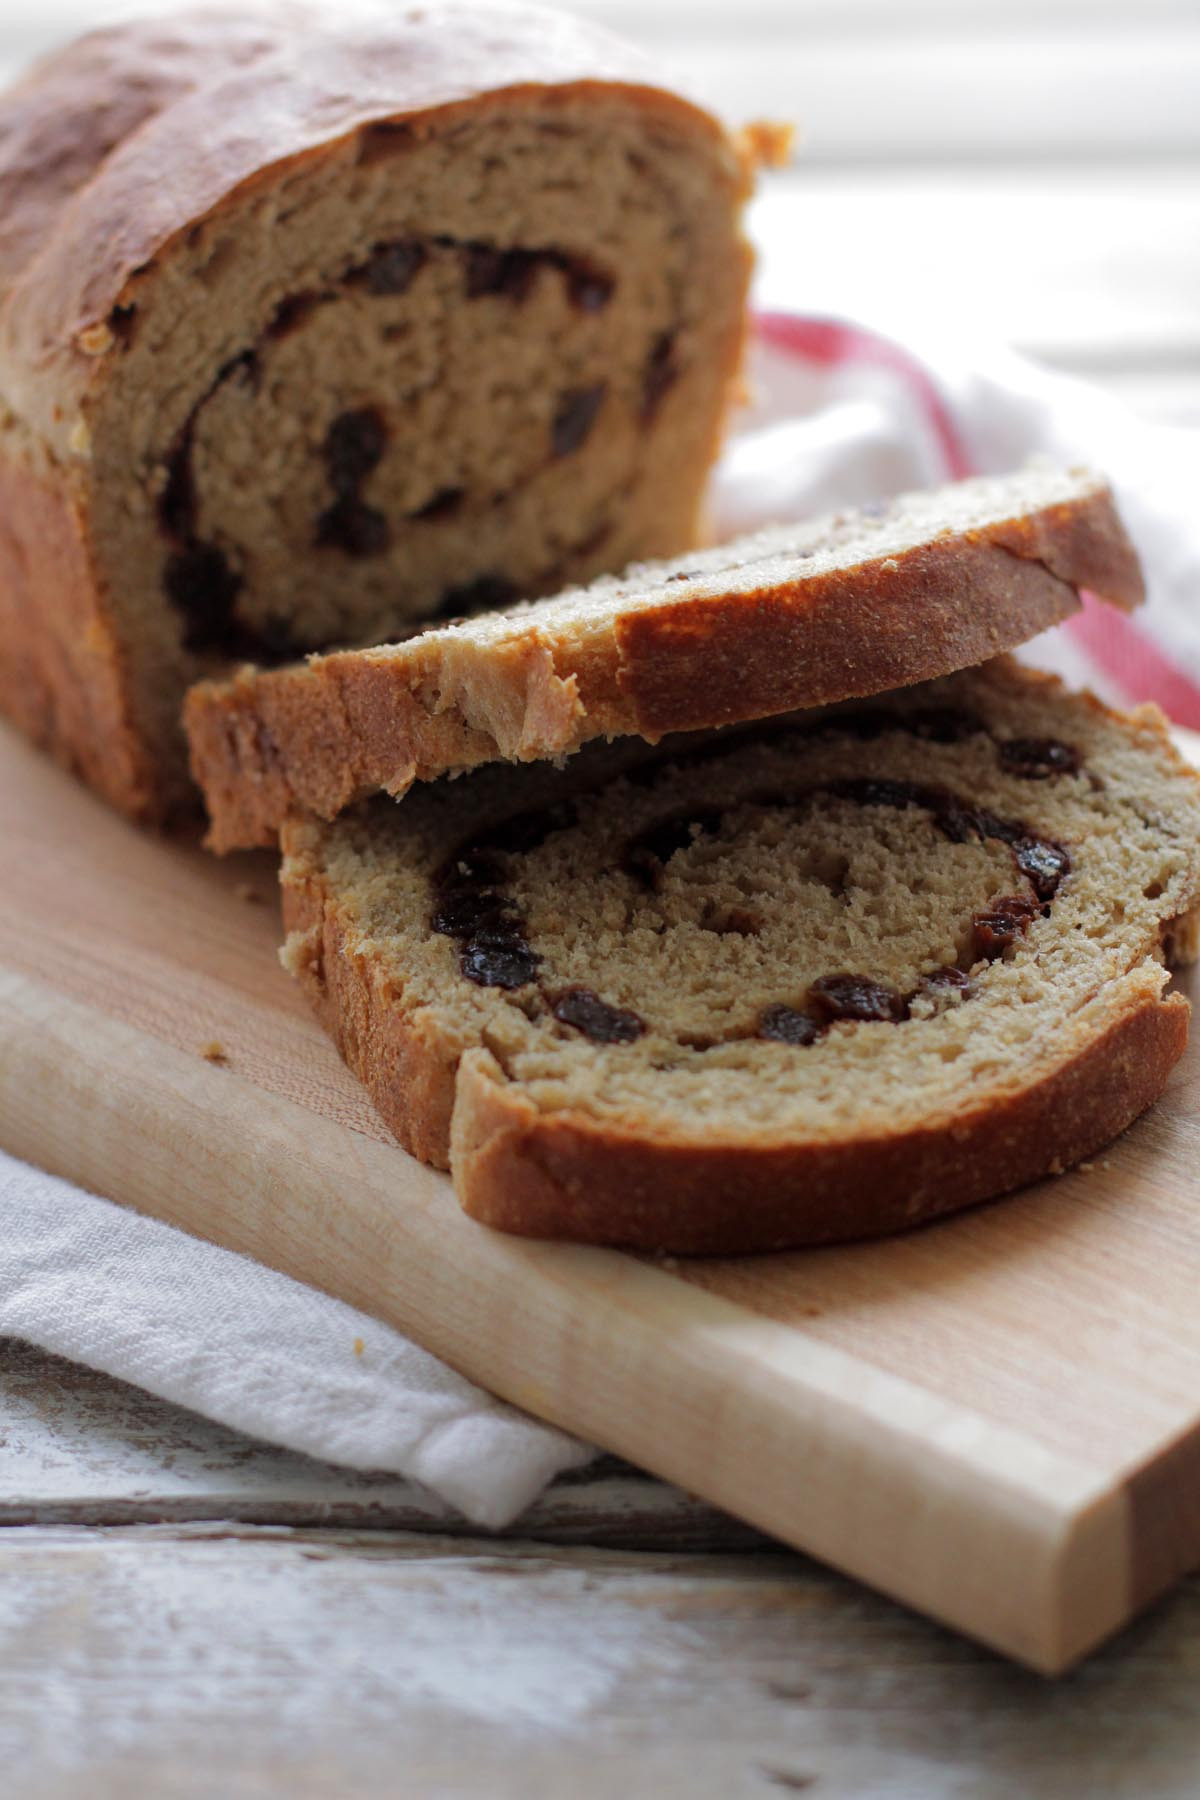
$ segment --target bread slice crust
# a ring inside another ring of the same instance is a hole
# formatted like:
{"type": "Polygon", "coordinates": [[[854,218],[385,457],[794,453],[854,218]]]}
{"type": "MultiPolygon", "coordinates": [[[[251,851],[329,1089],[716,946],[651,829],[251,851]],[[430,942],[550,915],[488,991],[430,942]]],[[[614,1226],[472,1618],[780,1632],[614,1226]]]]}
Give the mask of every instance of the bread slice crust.
{"type": "Polygon", "coordinates": [[[913,1227],[1063,1171],[1111,1142],[1158,1098],[1186,1046],[1191,1006],[1181,994],[1146,996],[1112,1019],[1099,1036],[1064,1053],[1058,1065],[1007,1103],[939,1124],[835,1145],[769,1146],[750,1154],[744,1143],[669,1143],[603,1129],[582,1116],[540,1116],[500,1074],[485,1052],[470,1052],[459,1067],[452,1124],[451,1160],[462,1205],[480,1223],[514,1234],[686,1254],[727,1255],[869,1238],[913,1227]]]}
{"type": "Polygon", "coordinates": [[[135,716],[129,667],[108,600],[95,584],[86,513],[71,492],[0,456],[0,709],[32,741],[101,794],[115,808],[135,818],[158,817],[162,811],[159,772],[135,716]]]}
{"type": "MultiPolygon", "coordinates": [[[[1191,955],[1200,885],[1200,852],[1186,847],[1200,810],[1197,778],[1173,757],[1161,723],[1147,710],[1124,721],[1087,698],[1074,697],[1065,716],[1057,682],[1005,665],[960,679],[1033,698],[1066,733],[1087,724],[1124,731],[1173,790],[1176,874],[1145,934],[1103,965],[1111,976],[1081,990],[1000,1079],[951,1092],[950,1100],[888,1117],[865,1092],[852,1120],[800,1133],[694,1112],[673,1122],[634,1102],[620,1112],[538,1100],[496,1028],[464,1027],[406,990],[402,973],[379,950],[377,918],[363,924],[323,848],[347,828],[294,822],[285,832],[284,913],[289,935],[286,959],[351,1068],[361,1077],[401,1143],[423,1159],[450,1168],[464,1210],[485,1224],[515,1233],[687,1254],[734,1254],[872,1236],[921,1223],[1058,1172],[1108,1143],[1159,1096],[1186,1043],[1190,1008],[1183,996],[1165,991],[1165,954],[1191,955]]],[[[955,697],[954,681],[927,689],[939,703],[955,697]]]]}
{"type": "Polygon", "coordinates": [[[376,790],[402,795],[413,783],[496,760],[543,760],[570,754],[592,738],[633,734],[653,741],[670,732],[712,727],[872,694],[929,680],[1011,649],[1076,611],[1083,588],[1131,608],[1143,598],[1140,569],[1105,482],[1090,474],[1028,473],[944,490],[947,520],[978,492],[977,523],[943,523],[929,500],[921,529],[899,548],[896,524],[916,497],[902,496],[889,507],[757,535],[716,550],[641,569],[495,618],[427,632],[411,642],[374,651],[336,653],[277,671],[244,670],[232,682],[200,684],[190,692],[185,711],[193,774],[206,796],[214,850],[272,844],[287,816],[305,811],[327,819],[376,790]]]}

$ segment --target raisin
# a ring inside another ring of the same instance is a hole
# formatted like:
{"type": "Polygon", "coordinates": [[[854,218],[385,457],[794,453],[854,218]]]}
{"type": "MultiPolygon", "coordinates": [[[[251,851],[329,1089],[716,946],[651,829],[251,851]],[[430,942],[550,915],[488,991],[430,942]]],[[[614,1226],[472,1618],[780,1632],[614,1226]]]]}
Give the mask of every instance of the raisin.
{"type": "Polygon", "coordinates": [[[191,458],[191,429],[180,439],[167,461],[167,479],[158,503],[159,518],[166,532],[178,542],[185,542],[193,535],[195,514],[195,497],[191,458]]]}
{"type": "Polygon", "coordinates": [[[1071,746],[1053,739],[1011,739],[999,743],[999,760],[1007,771],[1025,779],[1042,780],[1061,774],[1073,774],[1078,772],[1081,760],[1078,751],[1071,746]]]}
{"type": "Polygon", "coordinates": [[[995,960],[1020,936],[1024,934],[1039,910],[1035,901],[1025,896],[1007,896],[995,901],[990,908],[973,915],[972,924],[977,958],[995,960]]]}
{"type": "Polygon", "coordinates": [[[491,919],[484,919],[466,942],[476,948],[491,948],[501,950],[529,950],[525,932],[525,923],[517,914],[498,912],[491,919]]]}
{"type": "Polygon", "coordinates": [[[316,538],[317,546],[336,548],[356,557],[376,556],[386,550],[390,542],[390,530],[386,517],[379,511],[353,495],[344,495],[318,519],[316,538]]]}
{"type": "Polygon", "coordinates": [[[195,543],[170,558],[165,569],[164,584],[169,601],[185,616],[184,645],[188,650],[201,650],[221,644],[231,628],[235,603],[241,587],[241,577],[231,568],[223,551],[213,544],[195,543]]]}
{"type": "Polygon", "coordinates": [[[955,708],[924,708],[908,716],[902,725],[920,738],[940,744],[956,744],[985,730],[981,721],[969,713],[955,708]]]}
{"type": "Polygon", "coordinates": [[[603,382],[592,386],[570,391],[562,397],[555,415],[552,428],[552,447],[555,457],[563,457],[578,449],[587,439],[606,396],[607,384],[603,382]]]}
{"type": "Polygon", "coordinates": [[[498,945],[469,940],[460,952],[460,967],[463,975],[477,985],[512,990],[526,985],[534,980],[541,959],[520,938],[498,945]]]}
{"type": "Polygon", "coordinates": [[[254,660],[277,663],[298,659],[313,649],[314,645],[302,643],[293,636],[290,623],[283,615],[272,613],[266,616],[253,635],[258,642],[254,660]]]}
{"type": "Polygon", "coordinates": [[[718,808],[701,808],[693,811],[669,816],[646,828],[629,842],[622,858],[622,867],[648,886],[655,887],[661,878],[662,870],[675,854],[689,847],[697,835],[710,835],[718,828],[722,814],[718,808]]]}
{"type": "Polygon", "coordinates": [[[506,916],[504,896],[491,891],[465,886],[441,893],[431,917],[431,929],[437,934],[459,939],[471,939],[506,916]]]}
{"type": "Polygon", "coordinates": [[[256,352],[252,350],[237,354],[220,367],[209,389],[195,405],[182,426],[167,460],[167,479],[158,506],[160,520],[168,534],[185,548],[196,537],[196,501],[192,457],[195,429],[201,410],[230,379],[243,378],[253,383],[258,377],[258,358],[256,352]]]}
{"type": "Polygon", "coordinates": [[[536,252],[517,249],[504,251],[491,246],[477,244],[466,246],[466,283],[468,299],[497,294],[519,304],[527,298],[542,258],[536,252]]]}
{"type": "Polygon", "coordinates": [[[773,1004],[763,1009],[759,1015],[756,1034],[759,1038],[798,1047],[810,1045],[822,1034],[822,1028],[811,1015],[783,1004],[773,1004]]]}
{"type": "Polygon", "coordinates": [[[1026,827],[1019,821],[1005,820],[985,810],[977,810],[973,815],[976,830],[980,836],[1013,845],[1028,835],[1026,827]]]}
{"type": "Polygon", "coordinates": [[[518,598],[519,590],[507,577],[498,574],[486,573],[467,583],[445,590],[440,600],[434,616],[441,619],[467,617],[480,611],[503,608],[518,598]]]}
{"type": "Polygon", "coordinates": [[[998,835],[995,831],[989,830],[989,824],[999,823],[950,795],[945,795],[930,812],[937,829],[951,842],[964,843],[974,838],[982,838],[998,835]]]}
{"type": "Polygon", "coordinates": [[[863,1022],[883,1021],[897,1022],[907,1016],[907,1002],[892,985],[852,974],[838,974],[820,978],[810,986],[809,997],[822,1016],[829,1021],[844,1020],[863,1022]]]}
{"type": "Polygon", "coordinates": [[[378,297],[400,295],[406,292],[427,260],[427,249],[416,239],[402,239],[377,245],[360,271],[371,295],[378,297]]]}
{"type": "Polygon", "coordinates": [[[218,371],[211,386],[185,420],[167,460],[165,485],[158,503],[159,521],[180,550],[168,563],[163,582],[170,602],[194,620],[185,637],[186,648],[201,649],[215,645],[227,632],[241,578],[231,570],[223,553],[215,546],[201,542],[196,535],[196,499],[192,455],[196,424],[202,408],[230,378],[242,377],[254,382],[258,372],[258,357],[253,350],[233,356],[218,371]]]}
{"type": "Polygon", "coordinates": [[[417,520],[436,520],[452,517],[459,509],[465,496],[465,490],[461,487],[450,486],[439,490],[424,504],[410,515],[417,520]]]}
{"type": "Polygon", "coordinates": [[[362,483],[381,461],[387,442],[387,426],[378,407],[368,407],[339,414],[329,427],[324,446],[324,456],[335,493],[340,497],[354,497],[362,483]]]}
{"type": "Polygon", "coordinates": [[[119,303],[113,306],[108,316],[108,325],[115,338],[125,346],[132,342],[137,310],[136,305],[132,303],[126,304],[119,303]]]}
{"type": "Polygon", "coordinates": [[[826,784],[826,791],[835,797],[845,799],[861,805],[872,805],[901,809],[914,805],[925,805],[929,803],[929,792],[914,783],[886,778],[864,777],[836,779],[826,784]]]}
{"type": "Polygon", "coordinates": [[[1017,866],[1030,882],[1039,899],[1045,902],[1052,900],[1065,876],[1070,872],[1071,864],[1068,852],[1060,845],[1052,841],[1030,837],[1023,837],[1013,842],[1012,846],[1017,866]]]}
{"type": "Polygon", "coordinates": [[[570,302],[579,311],[586,314],[597,314],[607,307],[615,289],[615,281],[607,274],[576,259],[567,264],[567,283],[570,302]]]}
{"type": "Polygon", "coordinates": [[[651,423],[656,416],[667,393],[679,378],[680,371],[676,358],[675,335],[669,332],[660,335],[651,347],[643,370],[641,416],[644,423],[651,423]]]}
{"type": "Polygon", "coordinates": [[[580,1032],[593,1042],[608,1044],[627,1044],[635,1041],[646,1031],[645,1023],[636,1012],[612,1006],[587,987],[579,986],[565,991],[554,1003],[553,1012],[556,1019],[580,1032]]]}
{"type": "Polygon", "coordinates": [[[278,304],[267,328],[267,336],[277,340],[282,339],[299,328],[323,305],[330,302],[335,298],[334,294],[312,290],[290,295],[278,304]]]}

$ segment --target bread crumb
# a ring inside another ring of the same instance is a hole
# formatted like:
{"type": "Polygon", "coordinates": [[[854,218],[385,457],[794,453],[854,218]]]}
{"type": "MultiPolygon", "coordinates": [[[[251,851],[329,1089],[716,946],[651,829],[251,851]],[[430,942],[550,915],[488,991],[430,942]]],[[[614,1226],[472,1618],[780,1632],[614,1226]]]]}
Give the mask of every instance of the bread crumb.
{"type": "Polygon", "coordinates": [[[97,356],[105,354],[113,347],[115,340],[112,330],[107,323],[100,321],[87,326],[79,333],[77,341],[82,351],[89,356],[97,356]]]}
{"type": "Polygon", "coordinates": [[[797,129],[793,123],[767,120],[754,120],[747,123],[739,132],[740,146],[752,168],[784,168],[793,159],[797,129]]]}
{"type": "Polygon", "coordinates": [[[364,1340],[360,1337],[354,1340],[354,1354],[356,1358],[362,1357],[365,1347],[364,1340]]]}
{"type": "Polygon", "coordinates": [[[1087,1161],[1081,1161],[1077,1166],[1081,1172],[1092,1173],[1096,1166],[1093,1162],[1087,1161]]]}
{"type": "Polygon", "coordinates": [[[205,1060],[218,1065],[225,1065],[228,1061],[228,1054],[220,1041],[214,1039],[201,1046],[201,1053],[205,1060]]]}
{"type": "Polygon", "coordinates": [[[235,888],[235,894],[238,899],[246,904],[259,905],[263,904],[263,898],[260,892],[248,882],[241,882],[235,888]]]}

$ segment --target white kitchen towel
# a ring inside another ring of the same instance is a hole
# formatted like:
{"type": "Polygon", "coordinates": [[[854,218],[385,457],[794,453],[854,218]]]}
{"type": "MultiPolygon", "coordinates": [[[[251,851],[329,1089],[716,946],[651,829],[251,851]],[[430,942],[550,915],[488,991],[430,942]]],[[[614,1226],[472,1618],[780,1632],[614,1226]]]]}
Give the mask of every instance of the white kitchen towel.
{"type": "MultiPolygon", "coordinates": [[[[71,1188],[0,1155],[0,1331],[98,1368],[255,1436],[349,1466],[396,1472],[417,1480],[480,1526],[509,1523],[558,1472],[584,1464],[596,1453],[490,1397],[381,1323],[270,1270],[71,1188]]],[[[967,473],[1006,470],[1036,452],[1107,469],[1148,570],[1152,602],[1135,621],[1097,604],[1031,648],[1037,659],[1124,702],[1155,698],[1184,725],[1200,727],[1200,433],[1144,424],[1100,392],[1040,370],[1000,348],[971,345],[948,325],[898,335],[881,322],[760,314],[753,360],[754,401],[716,476],[712,514],[723,536],[762,522],[847,505],[967,473]]]]}
{"type": "Polygon", "coordinates": [[[27,1167],[0,1153],[0,1332],[112,1374],[254,1436],[354,1468],[395,1472],[418,1482],[482,1527],[499,1528],[517,1516],[558,1473],[590,1460],[596,1453],[487,1394],[389,1327],[318,1290],[27,1167]]]}

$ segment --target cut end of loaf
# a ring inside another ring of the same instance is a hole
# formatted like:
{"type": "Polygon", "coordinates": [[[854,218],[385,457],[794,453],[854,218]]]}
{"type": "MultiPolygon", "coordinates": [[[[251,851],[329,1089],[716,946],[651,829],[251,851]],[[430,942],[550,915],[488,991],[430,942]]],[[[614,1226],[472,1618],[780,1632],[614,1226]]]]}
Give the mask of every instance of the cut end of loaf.
{"type": "MultiPolygon", "coordinates": [[[[655,82],[643,63],[603,35],[531,9],[448,7],[359,21],[316,10],[303,38],[265,13],[223,43],[209,20],[184,15],[173,34],[135,23],[49,63],[21,98],[13,142],[43,106],[81,139],[0,243],[0,281],[10,251],[6,396],[16,423],[5,447],[53,491],[68,464],[85,513],[87,555],[77,605],[111,644],[110,670],[166,811],[188,795],[178,711],[187,685],[248,659],[269,665],[335,646],[381,642],[426,621],[497,606],[688,545],[740,356],[749,253],[738,223],[750,161],[710,115],[655,82]],[[101,147],[84,129],[99,90],[128,134],[101,147]],[[45,254],[20,267],[36,212],[45,254]]],[[[46,645],[43,615],[23,606],[17,635],[32,642],[60,738],[81,730],[67,672],[46,645]]]]}

